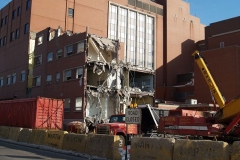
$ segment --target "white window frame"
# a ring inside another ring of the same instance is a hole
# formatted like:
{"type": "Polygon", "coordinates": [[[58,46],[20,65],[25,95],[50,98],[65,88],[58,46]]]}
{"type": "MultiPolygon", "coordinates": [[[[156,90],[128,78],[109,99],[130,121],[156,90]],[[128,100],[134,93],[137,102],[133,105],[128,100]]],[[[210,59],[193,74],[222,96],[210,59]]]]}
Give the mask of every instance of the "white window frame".
{"type": "Polygon", "coordinates": [[[15,84],[16,82],[16,73],[12,74],[12,84],[15,84]]]}
{"type": "Polygon", "coordinates": [[[224,46],[224,42],[220,42],[220,48],[224,48],[225,44],[224,46]]]}
{"type": "Polygon", "coordinates": [[[10,85],[11,83],[11,75],[8,75],[7,78],[7,85],[10,85]]]}
{"type": "Polygon", "coordinates": [[[24,82],[26,79],[26,74],[25,70],[21,72],[21,82],[24,82]]]}
{"type": "Polygon", "coordinates": [[[37,37],[37,45],[41,45],[43,42],[43,35],[41,35],[37,37]]]}
{"type": "Polygon", "coordinates": [[[49,52],[51,53],[48,53],[47,58],[47,62],[49,62],[53,61],[53,52],[49,52]]]}
{"type": "Polygon", "coordinates": [[[69,70],[65,70],[64,73],[64,80],[67,81],[71,80],[72,78],[71,79],[72,74],[72,70],[70,68],[69,70]],[[69,71],[69,72],[68,73],[68,71],[69,71]],[[71,75],[68,75],[69,74],[71,75]]]}
{"type": "Polygon", "coordinates": [[[62,58],[62,49],[61,49],[57,51],[56,54],[56,58],[57,60],[62,58]]]}
{"type": "Polygon", "coordinates": [[[73,54],[73,45],[69,45],[67,46],[66,47],[66,52],[65,57],[67,57],[73,54]]]}
{"type": "Polygon", "coordinates": [[[57,72],[56,75],[56,82],[59,82],[61,77],[60,72],[57,72]]]}
{"type": "Polygon", "coordinates": [[[77,53],[84,52],[84,41],[82,41],[78,43],[77,46],[77,53]]]}
{"type": "Polygon", "coordinates": [[[71,102],[70,98],[65,98],[64,101],[64,112],[70,112],[70,102],[71,102]]]}
{"type": "Polygon", "coordinates": [[[76,97],[75,100],[75,111],[82,111],[82,97],[76,97]]]}
{"type": "Polygon", "coordinates": [[[4,86],[3,85],[4,80],[3,77],[0,77],[0,87],[4,86]]]}
{"type": "Polygon", "coordinates": [[[77,68],[76,71],[76,79],[80,79],[83,74],[83,67],[79,67],[81,68],[77,68]]]}
{"type": "Polygon", "coordinates": [[[74,17],[74,9],[72,8],[68,8],[68,16],[70,17],[74,17]]]}
{"type": "Polygon", "coordinates": [[[46,80],[47,84],[51,84],[52,79],[52,75],[50,74],[49,73],[46,77],[46,80]]]}

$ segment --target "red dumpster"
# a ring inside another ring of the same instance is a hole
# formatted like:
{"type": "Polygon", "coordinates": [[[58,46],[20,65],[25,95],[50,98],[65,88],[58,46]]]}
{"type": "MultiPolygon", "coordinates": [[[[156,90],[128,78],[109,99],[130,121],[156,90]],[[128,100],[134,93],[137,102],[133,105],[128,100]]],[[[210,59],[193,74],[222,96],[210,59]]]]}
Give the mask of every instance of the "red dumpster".
{"type": "Polygon", "coordinates": [[[28,98],[24,99],[10,100],[0,101],[0,126],[6,126],[19,127],[37,129],[53,129],[62,130],[63,120],[64,101],[61,99],[56,99],[40,97],[36,97],[38,98],[28,98]]]}

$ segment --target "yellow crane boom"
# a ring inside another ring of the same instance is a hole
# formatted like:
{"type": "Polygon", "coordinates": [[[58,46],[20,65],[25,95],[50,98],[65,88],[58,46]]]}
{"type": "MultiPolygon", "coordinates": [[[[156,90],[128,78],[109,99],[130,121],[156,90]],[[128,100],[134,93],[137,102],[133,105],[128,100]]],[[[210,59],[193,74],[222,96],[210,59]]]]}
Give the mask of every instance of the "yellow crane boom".
{"type": "MultiPolygon", "coordinates": [[[[218,122],[231,122],[239,115],[240,117],[240,96],[236,98],[229,102],[230,103],[225,104],[225,100],[224,100],[222,95],[217,86],[203,58],[198,51],[196,51],[191,55],[195,57],[195,61],[198,65],[212,93],[217,104],[219,105],[220,109],[216,114],[215,117],[218,122]]],[[[237,122],[235,119],[236,123],[238,123],[239,119],[237,122]]]]}
{"type": "Polygon", "coordinates": [[[202,73],[207,83],[214,98],[216,102],[219,106],[221,108],[223,108],[225,104],[225,99],[224,101],[223,97],[216,84],[203,58],[199,53],[200,52],[196,51],[191,55],[194,56],[195,60],[195,61],[198,65],[198,66],[202,73]]]}

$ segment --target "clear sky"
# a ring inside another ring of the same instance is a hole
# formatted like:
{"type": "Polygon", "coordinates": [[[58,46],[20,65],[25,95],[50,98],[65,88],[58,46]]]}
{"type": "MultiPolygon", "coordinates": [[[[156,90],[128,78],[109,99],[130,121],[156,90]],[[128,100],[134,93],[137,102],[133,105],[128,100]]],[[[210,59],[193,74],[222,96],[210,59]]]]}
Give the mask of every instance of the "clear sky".
{"type": "MultiPolygon", "coordinates": [[[[190,5],[190,10],[191,14],[195,16],[200,18],[201,23],[205,25],[209,25],[211,23],[217,22],[223,20],[235,17],[240,16],[240,0],[183,0],[191,4],[190,5]]],[[[0,8],[4,7],[7,3],[11,1],[12,0],[0,0],[0,8]]],[[[171,0],[173,1],[175,0],[171,0]]]]}

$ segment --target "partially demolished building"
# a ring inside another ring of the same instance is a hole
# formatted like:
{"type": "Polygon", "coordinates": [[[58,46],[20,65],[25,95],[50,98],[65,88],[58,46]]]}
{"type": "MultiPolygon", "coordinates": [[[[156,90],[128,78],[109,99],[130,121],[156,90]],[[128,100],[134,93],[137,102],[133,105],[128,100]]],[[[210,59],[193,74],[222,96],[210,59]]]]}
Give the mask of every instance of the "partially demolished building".
{"type": "Polygon", "coordinates": [[[123,53],[121,49],[122,45],[119,41],[106,38],[98,37],[97,35],[88,33],[87,31],[82,33],[62,32],[60,27],[57,29],[47,28],[47,29],[36,34],[36,38],[33,61],[29,65],[33,63],[32,74],[33,80],[31,85],[29,85],[29,96],[44,96],[65,99],[65,116],[66,122],[75,120],[83,119],[87,116],[94,117],[98,119],[106,118],[113,114],[117,114],[124,113],[126,107],[132,103],[143,104],[148,103],[153,104],[154,98],[153,82],[154,76],[154,70],[134,66],[130,63],[126,63],[120,58],[123,53]]]}

